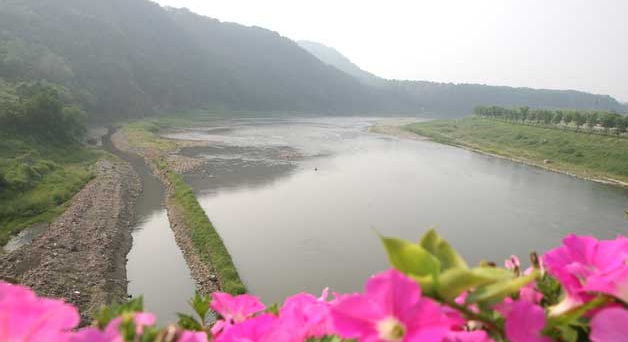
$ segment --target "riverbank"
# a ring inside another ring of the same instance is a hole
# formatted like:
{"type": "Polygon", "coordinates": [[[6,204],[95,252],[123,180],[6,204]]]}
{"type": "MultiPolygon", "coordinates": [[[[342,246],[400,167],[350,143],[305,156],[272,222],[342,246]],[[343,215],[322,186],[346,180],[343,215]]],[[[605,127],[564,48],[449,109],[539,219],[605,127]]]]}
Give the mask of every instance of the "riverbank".
{"type": "Polygon", "coordinates": [[[126,163],[113,157],[96,162],[96,177],[87,184],[71,201],[67,210],[57,219],[37,238],[33,242],[5,255],[0,258],[0,275],[5,279],[28,286],[41,295],[63,299],[79,308],[83,325],[90,323],[91,314],[103,305],[125,300],[127,292],[126,267],[126,256],[131,247],[131,236],[130,225],[134,218],[134,204],[140,190],[139,180],[133,169],[126,163]]]}
{"type": "Polygon", "coordinates": [[[455,120],[440,120],[404,125],[401,129],[430,139],[437,142],[463,148],[495,157],[502,158],[571,176],[606,184],[628,187],[628,141],[609,136],[589,135],[572,132],[509,124],[504,122],[478,118],[474,118],[455,120]]]}
{"type": "Polygon", "coordinates": [[[219,290],[235,294],[245,293],[246,289],[239,276],[226,247],[207,216],[200,206],[192,190],[181,178],[180,173],[187,172],[201,165],[204,161],[200,159],[183,156],[177,154],[182,147],[201,146],[207,146],[198,142],[173,140],[161,138],[158,134],[159,131],[171,127],[158,122],[146,122],[140,121],[123,127],[112,135],[112,142],[116,148],[128,153],[134,153],[143,157],[153,171],[160,179],[165,186],[166,192],[165,204],[168,214],[170,225],[174,232],[176,241],[183,253],[199,291],[203,293],[209,293],[219,290]]]}

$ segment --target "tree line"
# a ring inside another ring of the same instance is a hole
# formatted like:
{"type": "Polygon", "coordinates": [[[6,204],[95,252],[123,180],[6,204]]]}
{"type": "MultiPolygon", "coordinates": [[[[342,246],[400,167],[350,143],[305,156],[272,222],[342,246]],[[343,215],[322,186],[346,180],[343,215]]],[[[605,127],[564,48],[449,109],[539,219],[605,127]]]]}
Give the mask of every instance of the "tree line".
{"type": "Polygon", "coordinates": [[[511,108],[507,108],[496,106],[476,106],[474,109],[474,114],[481,117],[496,119],[519,123],[525,123],[541,125],[548,125],[561,126],[565,128],[573,126],[577,132],[584,127],[592,131],[597,128],[603,130],[606,134],[613,132],[618,135],[626,132],[628,125],[628,116],[613,112],[599,111],[567,110],[558,110],[532,109],[528,107],[511,108]]]}
{"type": "Polygon", "coordinates": [[[71,99],[64,95],[63,90],[44,82],[36,82],[32,83],[23,83],[12,89],[13,96],[2,98],[0,102],[0,131],[7,133],[33,137],[43,142],[70,142],[78,140],[85,134],[87,125],[87,114],[75,103],[71,99]]]}

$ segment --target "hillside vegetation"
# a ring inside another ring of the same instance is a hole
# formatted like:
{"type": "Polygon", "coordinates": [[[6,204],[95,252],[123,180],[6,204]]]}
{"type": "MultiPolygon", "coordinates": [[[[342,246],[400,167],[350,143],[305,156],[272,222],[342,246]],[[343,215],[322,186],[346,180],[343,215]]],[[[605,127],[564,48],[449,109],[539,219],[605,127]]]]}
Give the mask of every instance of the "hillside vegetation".
{"type": "Polygon", "coordinates": [[[300,41],[299,45],[327,64],[335,67],[354,77],[364,84],[374,86],[391,98],[403,99],[404,103],[410,103],[421,112],[431,113],[437,116],[460,116],[470,112],[477,105],[488,103],[506,107],[528,106],[533,108],[554,109],[571,109],[602,110],[624,112],[628,111],[628,106],[618,102],[610,96],[602,96],[574,90],[557,90],[522,88],[518,88],[502,86],[490,86],[479,84],[465,84],[443,83],[424,81],[392,80],[379,77],[360,68],[335,49],[316,42],[306,41],[300,41]]]}
{"type": "Polygon", "coordinates": [[[44,80],[66,90],[89,115],[91,122],[110,122],[121,119],[138,118],[160,112],[171,112],[190,109],[205,109],[215,112],[290,112],[326,114],[413,113],[430,113],[438,115],[459,115],[469,112],[476,104],[489,103],[506,106],[525,105],[538,107],[624,110],[623,106],[610,97],[571,91],[555,91],[407,81],[383,81],[384,87],[365,83],[351,74],[317,58],[292,41],[266,29],[222,22],[195,14],[185,9],[164,8],[148,0],[66,0],[62,1],[6,0],[0,2],[0,82],[14,84],[44,80]]]}
{"type": "Polygon", "coordinates": [[[514,159],[589,178],[604,180],[617,180],[623,182],[628,182],[628,139],[594,134],[586,134],[556,129],[521,125],[482,118],[475,117],[458,120],[439,120],[408,125],[404,128],[419,135],[428,137],[438,142],[465,147],[514,159]]]}
{"type": "Polygon", "coordinates": [[[62,212],[63,205],[93,177],[92,165],[101,156],[99,152],[83,147],[79,141],[85,132],[85,113],[68,98],[62,89],[40,82],[31,84],[25,83],[16,88],[5,85],[0,90],[4,96],[0,97],[0,246],[5,244],[11,235],[33,223],[50,220],[62,212]]]}

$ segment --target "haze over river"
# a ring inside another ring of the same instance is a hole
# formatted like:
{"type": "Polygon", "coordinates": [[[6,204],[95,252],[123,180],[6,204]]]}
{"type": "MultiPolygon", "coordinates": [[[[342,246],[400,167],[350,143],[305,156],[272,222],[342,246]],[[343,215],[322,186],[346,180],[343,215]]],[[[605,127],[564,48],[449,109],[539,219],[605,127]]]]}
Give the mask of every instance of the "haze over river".
{"type": "Polygon", "coordinates": [[[628,225],[624,215],[628,202],[628,191],[428,141],[412,140],[371,133],[367,129],[377,120],[370,118],[308,118],[304,119],[248,119],[216,122],[216,126],[171,133],[168,137],[207,141],[208,148],[192,148],[184,150],[184,154],[208,158],[205,168],[185,176],[197,193],[202,206],[222,237],[232,256],[242,278],[252,293],[260,296],[266,303],[279,302],[286,296],[301,291],[320,292],[326,285],[337,291],[358,291],[369,275],[389,267],[376,233],[416,240],[433,224],[472,264],[484,258],[500,263],[511,254],[519,254],[525,261],[532,248],[542,252],[560,243],[560,239],[570,232],[595,235],[600,238],[612,238],[627,231],[628,225]]]}

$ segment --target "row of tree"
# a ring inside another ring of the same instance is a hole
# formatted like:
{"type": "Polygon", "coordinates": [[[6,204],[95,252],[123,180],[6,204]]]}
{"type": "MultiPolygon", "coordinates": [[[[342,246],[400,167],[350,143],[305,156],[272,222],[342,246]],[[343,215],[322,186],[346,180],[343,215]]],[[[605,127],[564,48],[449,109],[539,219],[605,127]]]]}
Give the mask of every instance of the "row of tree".
{"type": "Polygon", "coordinates": [[[628,117],[614,112],[596,111],[568,110],[558,110],[530,109],[529,107],[507,108],[496,106],[476,106],[474,109],[474,114],[482,117],[505,120],[514,122],[552,125],[575,126],[577,131],[582,127],[587,127],[591,129],[598,127],[607,132],[613,131],[617,134],[625,133],[628,126],[628,117]]]}
{"type": "Polygon", "coordinates": [[[85,134],[87,126],[87,115],[81,108],[70,100],[64,97],[61,91],[52,85],[40,82],[22,84],[14,89],[15,97],[0,100],[0,130],[5,132],[35,137],[40,140],[48,142],[70,142],[78,140],[85,134]]]}

